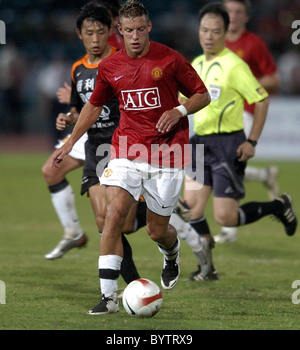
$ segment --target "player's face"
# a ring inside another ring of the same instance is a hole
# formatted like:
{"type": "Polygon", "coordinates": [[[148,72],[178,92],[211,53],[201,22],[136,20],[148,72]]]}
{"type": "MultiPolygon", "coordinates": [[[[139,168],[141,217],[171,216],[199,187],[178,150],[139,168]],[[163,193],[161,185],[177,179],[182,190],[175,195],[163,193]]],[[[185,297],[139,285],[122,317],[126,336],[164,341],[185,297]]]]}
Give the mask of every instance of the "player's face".
{"type": "Polygon", "coordinates": [[[126,51],[129,57],[135,58],[144,56],[148,52],[149,48],[149,33],[152,28],[152,23],[145,18],[145,15],[140,17],[136,17],[132,19],[126,18],[122,18],[121,22],[118,26],[120,33],[123,34],[126,51]]]}
{"type": "Polygon", "coordinates": [[[224,22],[222,17],[207,13],[201,20],[199,28],[199,34],[200,44],[207,58],[207,59],[211,59],[218,55],[225,47],[225,35],[224,22]]]}
{"type": "Polygon", "coordinates": [[[101,57],[108,47],[109,29],[108,27],[103,25],[99,22],[95,22],[87,20],[84,20],[81,30],[81,32],[77,31],[79,37],[83,42],[83,44],[90,58],[91,57],[101,57]]]}
{"type": "Polygon", "coordinates": [[[248,22],[249,18],[247,14],[247,10],[245,5],[241,3],[234,1],[227,1],[225,5],[227,11],[230,19],[229,30],[230,31],[239,31],[245,28],[247,22],[248,22]]]}

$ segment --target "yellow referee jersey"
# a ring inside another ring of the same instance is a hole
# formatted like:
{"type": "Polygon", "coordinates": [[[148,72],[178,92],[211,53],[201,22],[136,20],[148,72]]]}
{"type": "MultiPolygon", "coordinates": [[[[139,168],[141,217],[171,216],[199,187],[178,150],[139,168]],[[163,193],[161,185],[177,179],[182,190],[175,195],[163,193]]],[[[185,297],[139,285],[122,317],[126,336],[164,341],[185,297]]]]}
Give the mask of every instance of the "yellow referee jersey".
{"type": "Polygon", "coordinates": [[[205,84],[211,96],[211,103],[205,108],[194,114],[194,129],[197,135],[206,135],[222,133],[229,133],[244,129],[243,114],[245,98],[250,105],[265,99],[268,95],[264,88],[261,86],[253,75],[248,65],[229,49],[225,48],[218,57],[208,62],[203,54],[193,60],[192,64],[205,84]]]}

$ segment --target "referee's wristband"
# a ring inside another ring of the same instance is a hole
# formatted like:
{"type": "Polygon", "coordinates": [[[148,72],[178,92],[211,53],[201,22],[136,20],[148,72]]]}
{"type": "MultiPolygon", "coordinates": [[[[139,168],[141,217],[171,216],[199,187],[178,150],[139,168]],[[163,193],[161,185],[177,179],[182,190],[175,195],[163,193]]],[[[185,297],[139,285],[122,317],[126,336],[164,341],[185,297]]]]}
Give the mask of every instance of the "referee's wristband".
{"type": "Polygon", "coordinates": [[[180,105],[174,108],[176,109],[182,114],[182,118],[183,117],[187,116],[188,113],[186,108],[182,105],[180,105]]]}
{"type": "Polygon", "coordinates": [[[257,141],[249,139],[245,140],[252,145],[254,148],[257,144],[257,141]]]}

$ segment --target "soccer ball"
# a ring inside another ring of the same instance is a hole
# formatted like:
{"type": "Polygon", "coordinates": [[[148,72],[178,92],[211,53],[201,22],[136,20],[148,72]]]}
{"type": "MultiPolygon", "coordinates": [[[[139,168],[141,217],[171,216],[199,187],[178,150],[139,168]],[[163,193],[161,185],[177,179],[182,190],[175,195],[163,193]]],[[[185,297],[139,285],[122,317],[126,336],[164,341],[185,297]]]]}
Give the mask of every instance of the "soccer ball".
{"type": "Polygon", "coordinates": [[[141,278],[131,282],[125,289],[123,295],[123,305],[128,314],[132,316],[141,317],[145,317],[149,318],[154,316],[158,312],[162,305],[163,300],[162,295],[160,289],[156,283],[148,279],[141,278]]]}

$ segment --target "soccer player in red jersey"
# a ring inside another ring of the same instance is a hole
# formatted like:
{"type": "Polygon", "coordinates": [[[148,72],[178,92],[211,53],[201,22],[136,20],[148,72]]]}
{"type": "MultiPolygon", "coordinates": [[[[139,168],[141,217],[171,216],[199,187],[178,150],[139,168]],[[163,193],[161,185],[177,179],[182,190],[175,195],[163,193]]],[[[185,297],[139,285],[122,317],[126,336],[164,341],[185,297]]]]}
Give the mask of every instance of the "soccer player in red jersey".
{"type": "Polygon", "coordinates": [[[180,195],[183,179],[183,166],[185,162],[183,150],[189,139],[189,131],[187,115],[206,107],[210,102],[210,97],[204,84],[190,64],[181,54],[163,45],[149,40],[149,34],[152,28],[152,23],[149,19],[148,11],[143,4],[134,0],[129,0],[122,7],[119,13],[120,17],[119,31],[124,37],[125,48],[119,51],[108,60],[104,59],[100,64],[95,88],[90,100],[83,109],[71,136],[65,145],[52,156],[52,166],[59,167],[64,158],[71,150],[74,144],[94,122],[101,111],[103,104],[113,96],[117,96],[120,104],[120,123],[113,136],[111,159],[99,182],[105,186],[108,206],[101,242],[100,259],[99,263],[102,299],[89,313],[94,315],[119,312],[117,297],[118,279],[122,257],[122,245],[121,234],[125,219],[132,205],[143,195],[147,205],[147,233],[158,245],[160,251],[164,256],[164,264],[161,277],[162,288],[169,289],[174,287],[178,280],[180,272],[180,242],[175,228],[169,224],[169,219],[180,195]],[[188,99],[183,105],[178,105],[178,91],[183,93],[188,99]],[[169,151],[169,157],[165,154],[169,151]]]}
{"type": "MultiPolygon", "coordinates": [[[[275,91],[280,87],[279,74],[276,65],[266,44],[259,36],[247,30],[246,26],[249,20],[249,16],[251,11],[251,4],[249,0],[222,0],[230,18],[230,23],[225,42],[227,48],[234,52],[248,64],[253,74],[264,88],[270,93],[275,91]]],[[[259,168],[251,166],[247,166],[245,173],[245,181],[257,181],[262,183],[266,186],[270,199],[277,197],[279,192],[279,186],[277,181],[278,169],[275,165],[265,168],[259,168]]],[[[231,241],[236,241],[238,233],[236,228],[224,228],[221,229],[221,233],[215,236],[215,241],[221,243],[231,241]]],[[[254,105],[250,105],[245,101],[244,119],[245,129],[246,136],[248,136],[252,126],[253,121],[254,105]]]]}

